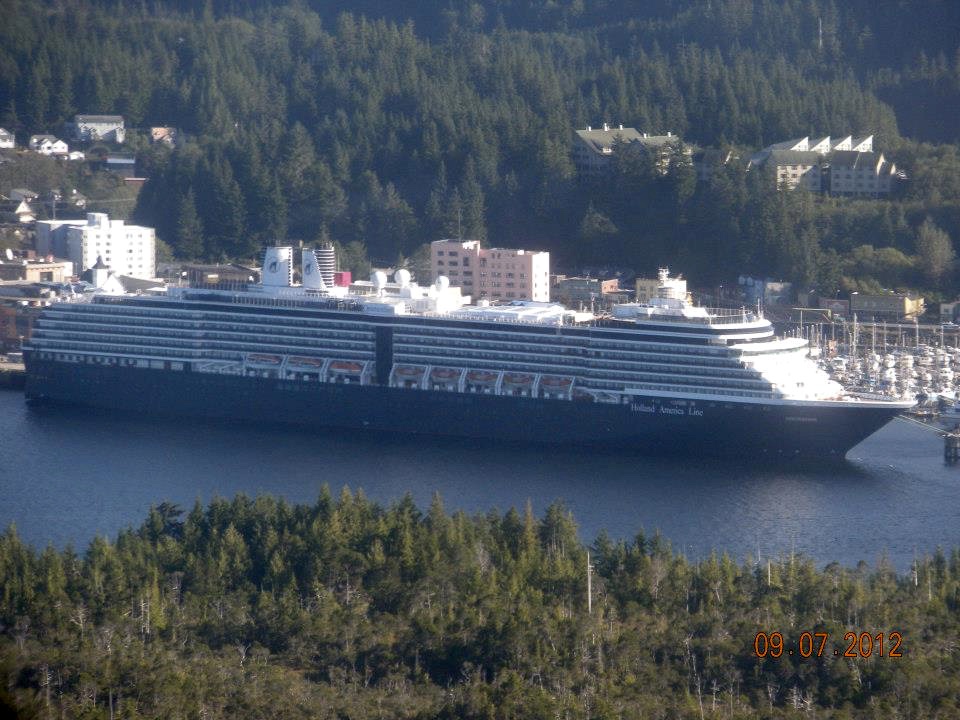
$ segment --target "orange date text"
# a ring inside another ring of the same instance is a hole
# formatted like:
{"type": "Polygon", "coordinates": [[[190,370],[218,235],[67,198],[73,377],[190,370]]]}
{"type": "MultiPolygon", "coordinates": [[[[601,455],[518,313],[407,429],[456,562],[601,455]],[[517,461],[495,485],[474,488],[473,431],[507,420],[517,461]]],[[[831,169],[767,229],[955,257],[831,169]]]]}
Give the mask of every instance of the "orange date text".
{"type": "Polygon", "coordinates": [[[766,633],[761,631],[756,634],[754,641],[754,655],[759,658],[779,658],[783,656],[798,656],[802,658],[821,657],[827,655],[850,658],[860,658],[881,657],[898,658],[902,657],[902,634],[896,631],[873,634],[866,632],[857,633],[852,631],[844,633],[842,645],[831,645],[828,632],[802,632],[795,640],[777,632],[766,633]]]}

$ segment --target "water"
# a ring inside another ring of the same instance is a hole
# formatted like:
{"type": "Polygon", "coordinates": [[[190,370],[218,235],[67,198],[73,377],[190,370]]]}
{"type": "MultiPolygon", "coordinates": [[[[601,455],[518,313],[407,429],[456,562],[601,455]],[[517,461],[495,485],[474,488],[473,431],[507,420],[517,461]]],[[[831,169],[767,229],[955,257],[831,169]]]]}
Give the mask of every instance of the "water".
{"type": "Polygon", "coordinates": [[[363,489],[370,498],[387,506],[408,492],[423,509],[439,491],[448,510],[462,509],[470,513],[524,506],[529,499],[537,513],[558,499],[573,511],[586,542],[604,529],[614,538],[632,538],[641,527],[649,534],[657,528],[689,557],[700,558],[714,550],[735,556],[804,553],[822,565],[835,560],[851,566],[863,559],[874,565],[884,554],[904,573],[914,556],[960,545],[960,468],[943,464],[941,438],[905,421],[895,421],[853,450],[846,465],[804,469],[774,462],[756,465],[689,459],[649,458],[629,453],[587,452],[582,449],[510,447],[472,441],[373,436],[368,434],[124,417],[92,410],[27,407],[20,392],[0,392],[0,526],[15,522],[21,536],[36,547],[47,545],[84,547],[96,534],[112,537],[123,527],[140,525],[150,506],[168,500],[188,509],[196,499],[270,493],[294,502],[313,502],[325,481],[336,494],[343,485],[363,489]]]}

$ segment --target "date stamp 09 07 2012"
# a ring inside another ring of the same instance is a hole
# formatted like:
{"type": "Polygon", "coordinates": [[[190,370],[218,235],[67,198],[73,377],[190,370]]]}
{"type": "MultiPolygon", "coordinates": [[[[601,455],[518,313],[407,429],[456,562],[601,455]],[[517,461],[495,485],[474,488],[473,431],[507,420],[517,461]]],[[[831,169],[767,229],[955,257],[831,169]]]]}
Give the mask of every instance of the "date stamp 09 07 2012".
{"type": "Polygon", "coordinates": [[[754,655],[759,658],[779,658],[784,655],[802,657],[800,658],[822,657],[824,653],[838,657],[857,658],[883,657],[896,658],[903,657],[902,634],[896,631],[885,634],[881,632],[874,635],[868,632],[857,633],[850,631],[843,635],[844,646],[828,648],[829,634],[825,632],[801,632],[795,643],[785,639],[781,632],[757,632],[754,642],[754,655]]]}

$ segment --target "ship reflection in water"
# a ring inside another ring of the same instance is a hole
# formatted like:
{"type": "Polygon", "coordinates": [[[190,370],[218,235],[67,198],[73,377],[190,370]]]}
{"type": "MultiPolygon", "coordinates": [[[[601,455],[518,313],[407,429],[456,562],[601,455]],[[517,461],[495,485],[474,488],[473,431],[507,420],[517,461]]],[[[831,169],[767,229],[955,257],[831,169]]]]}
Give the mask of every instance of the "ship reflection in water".
{"type": "Polygon", "coordinates": [[[759,551],[764,556],[798,552],[815,558],[820,565],[835,560],[851,566],[862,559],[874,564],[884,552],[900,571],[906,571],[913,557],[960,544],[960,469],[944,466],[940,438],[906,422],[895,421],[851,451],[846,463],[821,466],[760,465],[689,458],[652,458],[629,452],[584,453],[581,449],[377,434],[372,433],[137,418],[93,410],[26,406],[21,393],[0,392],[0,432],[7,440],[0,449],[0,523],[15,522],[21,536],[37,546],[74,544],[80,550],[97,532],[112,538],[121,528],[141,523],[151,505],[167,500],[189,509],[195,500],[267,493],[295,502],[312,503],[325,482],[336,495],[345,484],[384,505],[410,494],[424,510],[435,492],[440,493],[448,510],[461,509],[469,513],[524,506],[529,499],[537,513],[559,499],[573,512],[586,541],[605,529],[613,538],[632,538],[642,527],[648,535],[658,529],[679,550],[698,558],[715,549],[740,560],[759,551]]]}

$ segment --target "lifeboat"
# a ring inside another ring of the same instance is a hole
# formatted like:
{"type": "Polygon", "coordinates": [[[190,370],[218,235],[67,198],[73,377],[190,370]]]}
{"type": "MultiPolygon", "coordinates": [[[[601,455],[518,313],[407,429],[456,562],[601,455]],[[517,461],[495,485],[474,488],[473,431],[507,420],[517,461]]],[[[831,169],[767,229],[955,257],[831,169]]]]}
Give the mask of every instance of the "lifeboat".
{"type": "Polygon", "coordinates": [[[544,389],[565,391],[567,389],[572,385],[573,379],[569,377],[559,376],[541,376],[541,385],[544,389]]]}
{"type": "Polygon", "coordinates": [[[272,366],[280,365],[282,361],[282,357],[277,355],[253,353],[247,355],[247,363],[254,363],[264,365],[274,365],[272,366]]]}
{"type": "Polygon", "coordinates": [[[467,374],[466,378],[468,382],[475,383],[495,383],[497,379],[497,373],[483,370],[470,370],[467,374]]]}
{"type": "Polygon", "coordinates": [[[425,367],[421,366],[401,365],[397,365],[395,369],[396,376],[407,378],[417,378],[422,376],[425,371],[425,367]]]}
{"type": "Polygon", "coordinates": [[[362,364],[358,362],[346,361],[334,361],[330,363],[329,370],[336,373],[360,373],[363,368],[362,364]]]}
{"type": "Polygon", "coordinates": [[[292,356],[288,358],[288,366],[307,367],[305,368],[322,369],[324,362],[324,360],[320,358],[316,358],[292,356]]]}
{"type": "Polygon", "coordinates": [[[534,381],[534,376],[529,374],[517,373],[505,373],[503,377],[503,383],[506,385],[518,386],[523,387],[532,385],[534,381]]]}
{"type": "Polygon", "coordinates": [[[432,380],[442,382],[451,380],[459,377],[460,371],[456,369],[443,367],[436,367],[431,370],[430,376],[432,380]]]}

